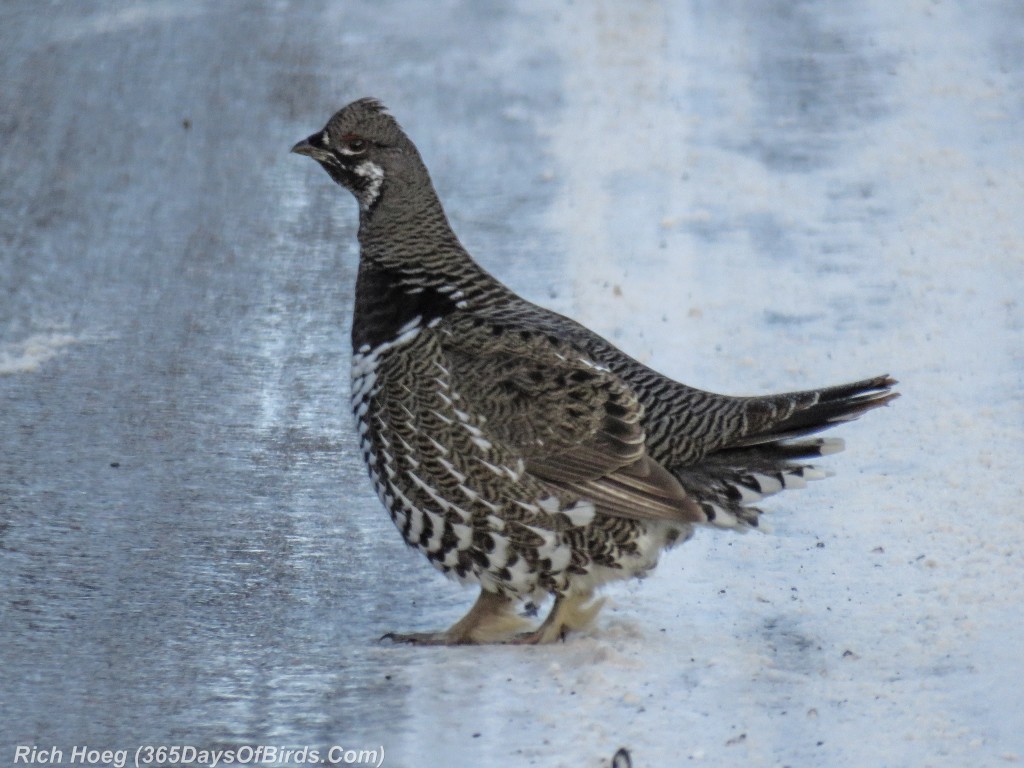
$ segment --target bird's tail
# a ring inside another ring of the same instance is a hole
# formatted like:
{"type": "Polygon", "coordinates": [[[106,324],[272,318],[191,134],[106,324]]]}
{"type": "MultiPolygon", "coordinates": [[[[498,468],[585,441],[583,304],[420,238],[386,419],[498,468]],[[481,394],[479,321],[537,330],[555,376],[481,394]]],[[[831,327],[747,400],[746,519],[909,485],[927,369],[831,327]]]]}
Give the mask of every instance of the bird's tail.
{"type": "Polygon", "coordinates": [[[857,418],[864,413],[887,403],[900,395],[891,389],[897,382],[887,374],[853,383],[816,390],[749,399],[748,404],[750,429],[729,442],[726,449],[765,444],[805,436],[857,418]],[[759,417],[759,411],[770,415],[759,417]]]}
{"type": "Polygon", "coordinates": [[[886,375],[850,384],[812,391],[752,399],[749,406],[755,414],[769,413],[775,417],[751,418],[752,428],[692,466],[684,468],[676,473],[685,490],[703,509],[710,523],[720,527],[737,528],[756,527],[761,510],[752,505],[763,498],[787,489],[805,487],[808,481],[827,477],[832,473],[806,462],[844,450],[844,442],[838,438],[801,438],[853,419],[899,396],[890,390],[897,381],[886,375]]]}

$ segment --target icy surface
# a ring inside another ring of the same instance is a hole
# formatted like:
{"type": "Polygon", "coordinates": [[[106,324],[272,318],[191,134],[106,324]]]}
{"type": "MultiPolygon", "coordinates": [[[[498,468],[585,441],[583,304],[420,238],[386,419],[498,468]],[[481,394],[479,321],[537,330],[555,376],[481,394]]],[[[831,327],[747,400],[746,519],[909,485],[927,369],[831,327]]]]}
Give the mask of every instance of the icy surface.
{"type": "Polygon", "coordinates": [[[1019,2],[719,3],[477,3],[68,3],[45,9],[30,1],[5,3],[0,46],[0,488],[0,763],[12,762],[15,744],[125,748],[154,744],[384,747],[391,766],[605,766],[620,745],[642,766],[990,766],[1024,762],[1024,515],[1021,510],[1024,391],[1024,19],[1019,2]],[[290,148],[349,99],[382,97],[420,145],[458,233],[486,267],[528,297],[576,317],[649,364],[699,387],[742,394],[814,387],[889,371],[901,380],[901,400],[837,431],[848,449],[824,462],[837,476],[769,500],[766,532],[740,536],[708,531],[667,556],[651,579],[614,588],[597,628],[552,648],[417,649],[376,643],[384,631],[442,628],[473,600],[401,545],[360,466],[347,404],[349,314],[356,257],[356,204],[290,148]]]}

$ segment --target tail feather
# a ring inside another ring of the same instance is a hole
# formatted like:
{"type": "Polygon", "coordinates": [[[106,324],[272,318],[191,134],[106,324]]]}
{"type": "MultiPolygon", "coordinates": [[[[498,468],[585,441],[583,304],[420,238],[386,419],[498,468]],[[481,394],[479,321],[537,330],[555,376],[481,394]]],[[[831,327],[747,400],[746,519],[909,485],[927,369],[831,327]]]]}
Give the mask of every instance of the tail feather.
{"type": "Polygon", "coordinates": [[[832,473],[806,461],[842,451],[845,443],[839,438],[798,439],[838,424],[855,419],[867,411],[887,403],[900,395],[890,390],[897,381],[886,375],[854,383],[820,390],[752,400],[752,406],[761,417],[750,431],[733,440],[725,447],[706,456],[698,464],[678,469],[675,473],[686,491],[700,505],[712,525],[741,530],[757,526],[761,510],[752,505],[766,497],[788,489],[805,487],[808,481],[828,477],[832,473]]]}
{"type": "Polygon", "coordinates": [[[886,404],[900,395],[890,389],[898,382],[887,375],[883,375],[854,383],[817,390],[752,400],[752,408],[769,409],[774,416],[781,409],[784,414],[781,418],[752,419],[755,425],[752,430],[731,442],[727,449],[770,443],[802,437],[857,418],[868,411],[886,404]]]}
{"type": "Polygon", "coordinates": [[[786,490],[806,487],[807,482],[831,476],[831,472],[811,464],[797,462],[832,454],[843,450],[843,440],[835,438],[818,438],[804,441],[775,443],[722,451],[705,458],[701,463],[677,473],[682,485],[701,507],[710,523],[718,527],[743,529],[757,526],[761,510],[753,505],[767,497],[786,490]]]}

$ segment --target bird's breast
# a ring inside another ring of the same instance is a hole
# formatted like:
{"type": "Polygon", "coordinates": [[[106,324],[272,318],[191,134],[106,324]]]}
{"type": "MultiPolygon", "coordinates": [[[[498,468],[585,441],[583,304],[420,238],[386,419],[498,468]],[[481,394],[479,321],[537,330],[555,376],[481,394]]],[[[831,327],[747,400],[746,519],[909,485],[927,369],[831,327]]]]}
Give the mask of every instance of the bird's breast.
{"type": "Polygon", "coordinates": [[[437,569],[460,580],[483,583],[492,589],[520,595],[558,588],[573,555],[563,530],[552,530],[552,515],[562,520],[561,529],[586,523],[593,515],[592,509],[556,498],[526,473],[524,461],[488,438],[482,421],[461,398],[439,348],[438,334],[420,321],[408,324],[392,341],[357,349],[352,363],[352,405],[358,427],[360,446],[373,486],[407,544],[423,552],[437,569]]]}

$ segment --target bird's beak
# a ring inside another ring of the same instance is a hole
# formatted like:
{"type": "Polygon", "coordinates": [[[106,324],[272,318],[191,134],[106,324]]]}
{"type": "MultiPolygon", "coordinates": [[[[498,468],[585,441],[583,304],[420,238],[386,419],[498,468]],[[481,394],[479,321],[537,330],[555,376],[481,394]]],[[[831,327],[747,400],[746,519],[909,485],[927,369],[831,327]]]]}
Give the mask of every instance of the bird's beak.
{"type": "Polygon", "coordinates": [[[294,145],[290,151],[294,153],[311,157],[314,157],[317,151],[317,147],[312,143],[312,139],[319,138],[314,135],[302,140],[294,145]]]}

